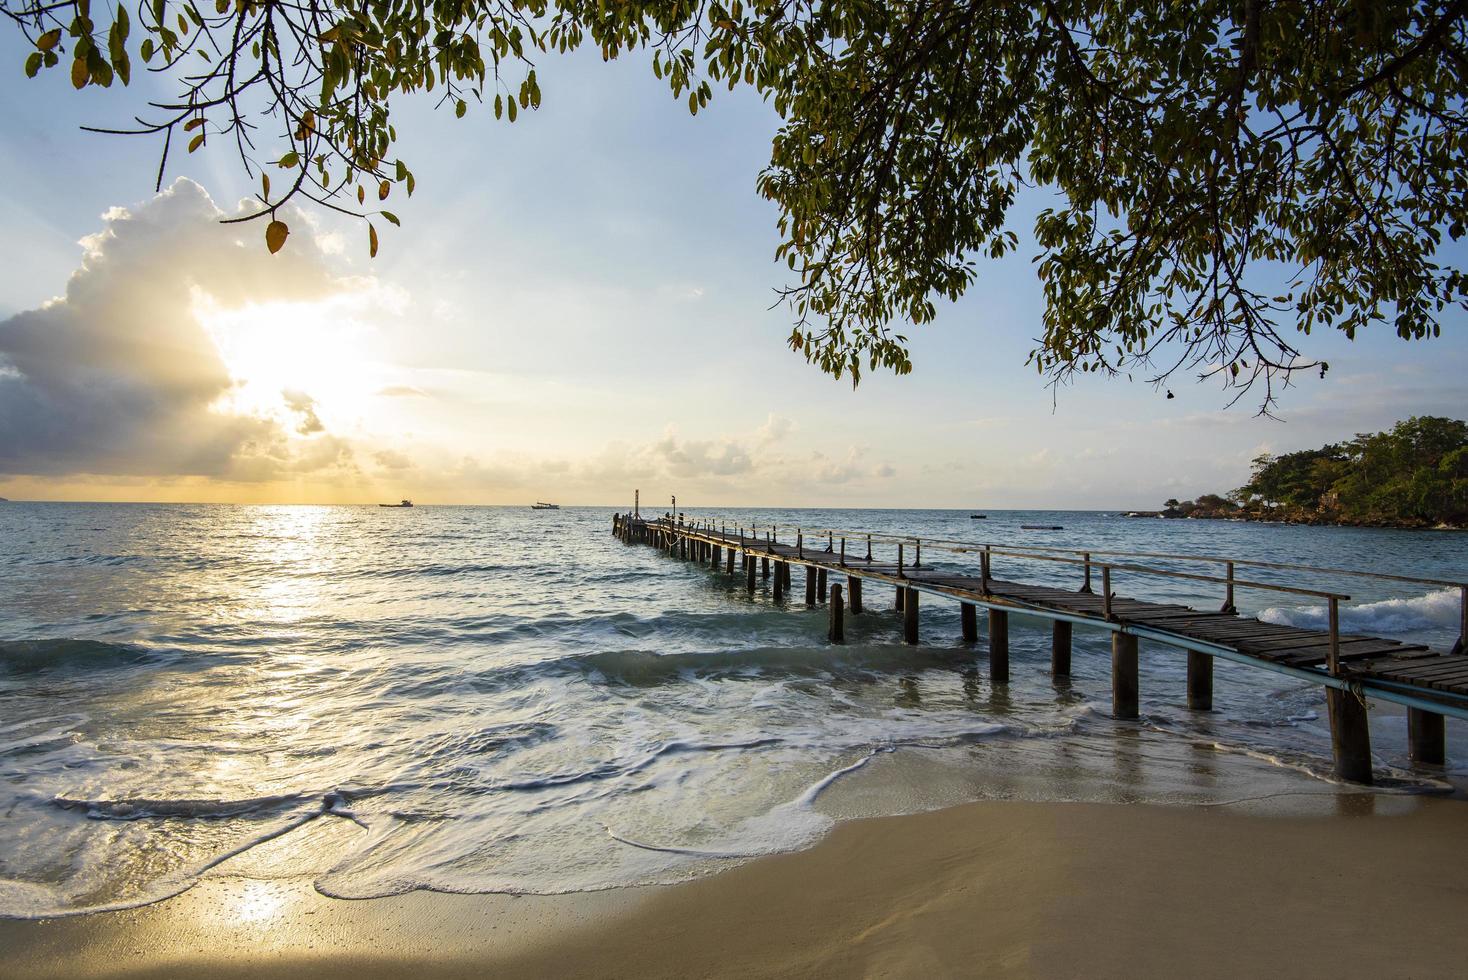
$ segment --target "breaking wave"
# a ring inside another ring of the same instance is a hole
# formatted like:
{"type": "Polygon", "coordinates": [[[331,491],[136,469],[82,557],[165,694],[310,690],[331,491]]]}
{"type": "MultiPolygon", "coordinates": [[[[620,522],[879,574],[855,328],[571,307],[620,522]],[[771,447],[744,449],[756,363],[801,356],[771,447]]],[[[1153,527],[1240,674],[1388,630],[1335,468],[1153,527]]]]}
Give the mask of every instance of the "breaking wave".
{"type": "MultiPolygon", "coordinates": [[[[1343,631],[1373,634],[1398,634],[1441,629],[1456,629],[1460,614],[1460,597],[1454,589],[1443,589],[1412,598],[1396,598],[1341,607],[1340,624],[1343,631]]],[[[1323,605],[1306,606],[1276,606],[1265,609],[1258,618],[1267,623],[1310,629],[1324,629],[1328,627],[1328,608],[1323,605]]]]}

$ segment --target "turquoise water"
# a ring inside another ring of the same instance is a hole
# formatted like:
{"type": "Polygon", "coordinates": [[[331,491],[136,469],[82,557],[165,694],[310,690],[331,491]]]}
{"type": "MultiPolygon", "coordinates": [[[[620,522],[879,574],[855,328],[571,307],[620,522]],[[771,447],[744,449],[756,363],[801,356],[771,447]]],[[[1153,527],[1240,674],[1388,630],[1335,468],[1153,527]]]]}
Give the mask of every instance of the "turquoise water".
{"type": "MultiPolygon", "coordinates": [[[[283,507],[4,503],[0,518],[0,916],[37,916],[136,904],[172,895],[207,874],[306,875],[327,895],[364,898],[409,890],[559,892],[680,879],[816,840],[839,819],[990,798],[1226,803],[1232,800],[1334,795],[1320,690],[1272,674],[1219,663],[1215,713],[1190,713],[1183,704],[1184,656],[1143,644],[1141,722],[1110,719],[1108,636],[1078,627],[1072,681],[1052,684],[1046,624],[1016,618],[1011,628],[1012,683],[989,685],[982,650],[960,644],[957,604],[924,600],[921,646],[903,646],[889,588],[869,587],[866,615],[848,618],[846,646],[827,645],[825,611],[775,607],[763,586],[751,600],[741,582],[610,537],[611,509],[283,507]]],[[[1124,519],[1108,513],[993,512],[981,523],[962,511],[685,511],[729,523],[846,527],[975,541],[1230,555],[1463,580],[1468,574],[1468,534],[1124,519]],[[1062,524],[1062,532],[1022,532],[1020,524],[1062,524]]],[[[1357,579],[1250,570],[1250,577],[1350,593],[1344,628],[1449,646],[1457,631],[1455,593],[1357,579]]],[[[1450,792],[1468,761],[1453,722],[1448,772],[1411,769],[1400,712],[1373,711],[1374,747],[1385,793],[1450,792]]],[[[1120,593],[1218,606],[1216,585],[1131,576],[1113,582],[1120,593]]],[[[1240,591],[1239,606],[1280,622],[1314,623],[1322,611],[1296,596],[1240,591]]],[[[1074,568],[996,558],[996,577],[1079,586],[1074,568]]],[[[924,546],[924,563],[967,562],[924,546]]]]}

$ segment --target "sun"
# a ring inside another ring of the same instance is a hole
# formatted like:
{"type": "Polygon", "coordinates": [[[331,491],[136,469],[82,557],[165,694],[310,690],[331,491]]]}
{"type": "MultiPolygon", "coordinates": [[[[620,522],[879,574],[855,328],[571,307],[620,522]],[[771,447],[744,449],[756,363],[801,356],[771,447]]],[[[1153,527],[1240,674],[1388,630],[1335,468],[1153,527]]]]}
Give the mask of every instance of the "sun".
{"type": "Polygon", "coordinates": [[[340,430],[360,419],[374,391],[381,385],[383,372],[369,356],[373,330],[357,316],[353,301],[333,298],[309,302],[273,301],[226,309],[203,293],[196,297],[195,313],[212,339],[234,385],[217,406],[220,411],[277,418],[287,423],[298,420],[303,395],[327,429],[340,430]]]}

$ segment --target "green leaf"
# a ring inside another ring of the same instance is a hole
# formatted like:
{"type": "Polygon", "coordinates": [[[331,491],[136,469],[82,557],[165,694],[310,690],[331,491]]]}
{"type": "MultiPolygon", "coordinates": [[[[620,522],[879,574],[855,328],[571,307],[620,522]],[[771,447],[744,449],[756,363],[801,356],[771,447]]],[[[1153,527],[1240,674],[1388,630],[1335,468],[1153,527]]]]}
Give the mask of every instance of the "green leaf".
{"type": "Polygon", "coordinates": [[[278,162],[278,166],[282,169],[290,169],[298,167],[300,163],[300,158],[297,151],[293,150],[283,155],[278,162]]]}
{"type": "Polygon", "coordinates": [[[400,222],[396,215],[391,212],[383,210],[379,212],[383,217],[395,226],[400,226],[400,222]]]}
{"type": "Polygon", "coordinates": [[[27,58],[25,65],[25,72],[28,77],[34,78],[37,74],[42,66],[43,56],[42,52],[37,51],[30,54],[27,58]]]}
{"type": "Polygon", "coordinates": [[[45,32],[38,37],[36,41],[36,47],[43,52],[51,51],[58,43],[62,33],[60,28],[55,28],[45,32]]]}
{"type": "Polygon", "coordinates": [[[205,133],[199,133],[193,137],[188,145],[188,153],[194,153],[205,141],[205,133]]]}

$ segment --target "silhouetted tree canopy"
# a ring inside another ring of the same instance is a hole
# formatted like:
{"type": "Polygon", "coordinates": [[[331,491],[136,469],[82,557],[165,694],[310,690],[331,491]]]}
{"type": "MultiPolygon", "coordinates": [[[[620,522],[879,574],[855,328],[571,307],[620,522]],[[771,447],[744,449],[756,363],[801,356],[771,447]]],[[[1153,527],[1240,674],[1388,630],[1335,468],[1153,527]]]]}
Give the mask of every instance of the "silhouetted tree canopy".
{"type": "Polygon", "coordinates": [[[1261,382],[1265,409],[1294,371],[1326,369],[1300,353],[1300,336],[1319,329],[1354,334],[1379,320],[1405,340],[1437,335],[1443,309],[1468,305],[1468,279],[1437,252],[1466,228],[1468,1],[1408,3],[1394,0],[1076,0],[647,2],[608,0],[146,0],[112,9],[81,0],[0,0],[0,8],[34,43],[25,72],[66,71],[73,86],[127,84],[135,66],[163,73],[177,85],[177,99],[140,106],[136,121],[109,127],[161,138],[160,182],[170,153],[228,140],[254,180],[269,249],[282,249],[289,231],[276,210],[292,200],[363,216],[373,255],[390,193],[415,186],[390,118],[391,98],[423,90],[460,116],[481,104],[508,121],[540,105],[542,56],[592,44],[607,58],[648,51],[652,69],[695,114],[718,87],[755,86],[783,119],[757,188],[781,210],[779,256],[794,278],[780,291],[795,316],[790,345],[832,375],[911,367],[902,325],[926,323],[973,284],[982,260],[1020,247],[1011,214],[1019,190],[1033,184],[1051,197],[1032,227],[1046,308],[1031,363],[1053,383],[1083,372],[1145,372],[1157,382],[1182,369],[1219,377],[1241,392],[1261,382]]]}

